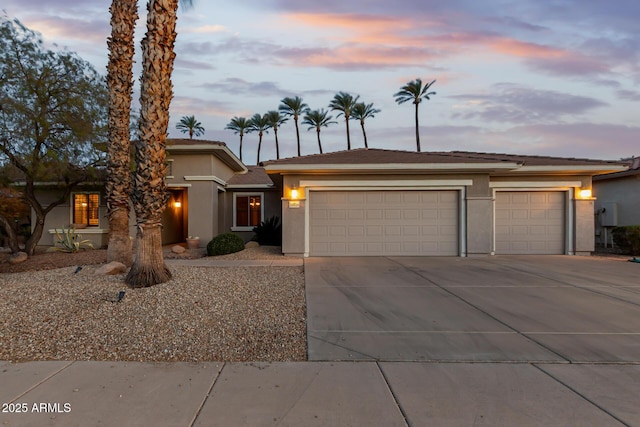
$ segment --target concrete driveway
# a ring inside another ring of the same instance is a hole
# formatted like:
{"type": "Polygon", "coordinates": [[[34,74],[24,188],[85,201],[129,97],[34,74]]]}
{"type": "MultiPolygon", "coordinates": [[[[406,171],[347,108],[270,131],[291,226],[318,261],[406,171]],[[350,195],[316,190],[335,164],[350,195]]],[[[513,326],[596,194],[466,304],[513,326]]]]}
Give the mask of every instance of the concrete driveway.
{"type": "Polygon", "coordinates": [[[497,256],[484,258],[432,258],[410,257],[342,258],[310,258],[305,261],[308,319],[309,360],[322,361],[349,360],[484,362],[529,362],[562,363],[572,362],[617,363],[640,362],[640,264],[598,257],[540,256],[497,256]]]}

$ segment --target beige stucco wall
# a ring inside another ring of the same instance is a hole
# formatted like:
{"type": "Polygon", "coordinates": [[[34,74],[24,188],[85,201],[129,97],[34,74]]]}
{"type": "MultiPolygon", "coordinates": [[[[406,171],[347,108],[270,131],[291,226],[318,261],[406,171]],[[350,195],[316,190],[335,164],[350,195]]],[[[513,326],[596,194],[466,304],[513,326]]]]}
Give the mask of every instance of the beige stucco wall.
{"type": "Polygon", "coordinates": [[[600,244],[605,244],[605,233],[607,236],[607,242],[609,246],[612,242],[610,233],[611,227],[609,227],[606,234],[602,225],[602,218],[601,209],[605,206],[611,203],[615,203],[617,208],[617,217],[619,226],[640,225],[640,175],[633,175],[619,178],[593,182],[594,195],[596,199],[594,207],[597,214],[595,218],[595,226],[596,242],[600,244]]]}

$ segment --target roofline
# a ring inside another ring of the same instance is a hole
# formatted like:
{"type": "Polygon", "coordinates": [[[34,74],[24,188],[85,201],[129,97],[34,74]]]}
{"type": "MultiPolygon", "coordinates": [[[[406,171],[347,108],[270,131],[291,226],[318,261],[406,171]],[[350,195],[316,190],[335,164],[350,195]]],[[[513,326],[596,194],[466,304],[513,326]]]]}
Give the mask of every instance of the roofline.
{"type": "Polygon", "coordinates": [[[518,169],[521,165],[517,163],[507,162],[502,162],[486,163],[478,162],[476,163],[390,163],[356,164],[351,163],[343,164],[276,164],[264,166],[265,171],[275,173],[279,172],[316,171],[380,171],[384,170],[393,171],[409,170],[413,171],[434,170],[440,170],[444,171],[455,170],[479,170],[477,169],[509,170],[518,169]]]}
{"type": "Polygon", "coordinates": [[[231,185],[226,185],[226,187],[224,188],[231,189],[246,189],[257,188],[268,189],[273,188],[276,186],[273,184],[233,184],[231,185]]]}
{"type": "Polygon", "coordinates": [[[166,150],[170,152],[177,153],[204,152],[211,152],[220,151],[223,153],[215,153],[220,159],[222,161],[233,170],[237,172],[245,173],[249,170],[230,149],[225,144],[196,144],[190,145],[167,145],[166,150]]]}
{"type": "Polygon", "coordinates": [[[609,171],[614,172],[627,170],[628,167],[623,165],[605,164],[600,165],[541,165],[527,166],[525,165],[519,168],[517,172],[549,172],[572,171],[589,172],[604,173],[609,171]]]}

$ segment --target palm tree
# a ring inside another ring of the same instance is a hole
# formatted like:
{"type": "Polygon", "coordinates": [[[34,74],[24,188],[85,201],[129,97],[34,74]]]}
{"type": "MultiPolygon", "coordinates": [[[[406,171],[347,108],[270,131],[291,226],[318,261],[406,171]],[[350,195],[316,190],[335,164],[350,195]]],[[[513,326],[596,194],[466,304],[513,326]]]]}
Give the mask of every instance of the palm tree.
{"type": "Polygon", "coordinates": [[[323,152],[320,137],[320,132],[322,127],[328,127],[329,124],[336,124],[337,122],[331,120],[333,116],[327,116],[328,113],[329,112],[323,109],[317,110],[308,110],[305,115],[302,123],[310,126],[307,130],[316,129],[319,148],[320,154],[324,153],[323,152]]]}
{"type": "Polygon", "coordinates": [[[203,135],[205,130],[201,123],[193,116],[183,116],[179,122],[175,127],[183,133],[189,133],[190,139],[193,139],[194,134],[197,137],[203,135]]]}
{"type": "Polygon", "coordinates": [[[287,97],[281,100],[281,104],[279,107],[279,111],[288,116],[293,116],[294,121],[296,129],[297,143],[297,150],[298,156],[301,156],[300,136],[299,131],[298,122],[299,116],[305,113],[309,110],[308,105],[302,101],[300,97],[296,96],[295,98],[287,97]]]}
{"type": "Polygon", "coordinates": [[[176,36],[176,25],[178,0],[148,0],[147,32],[142,41],[142,72],[140,92],[140,115],[138,129],[138,138],[135,144],[136,152],[135,156],[136,166],[132,199],[136,217],[136,255],[132,266],[124,281],[133,287],[146,287],[168,281],[172,276],[163,259],[161,233],[161,217],[169,197],[165,181],[165,150],[169,116],[169,108],[172,96],[172,86],[171,77],[175,55],[174,48],[176,36]]]}
{"type": "Polygon", "coordinates": [[[130,169],[130,115],[132,99],[133,81],[134,31],[138,15],[137,0],[113,0],[110,8],[112,33],[107,42],[109,51],[107,82],[109,93],[108,134],[106,181],[105,183],[107,212],[110,232],[107,250],[107,262],[118,261],[128,266],[132,265],[132,244],[129,235],[129,226],[130,196],[132,185],[130,169]]]}
{"type": "Polygon", "coordinates": [[[250,132],[250,120],[248,120],[244,117],[239,117],[235,116],[226,126],[224,129],[233,130],[235,134],[239,134],[240,138],[239,153],[240,161],[242,161],[242,149],[243,137],[246,132],[250,132]]]}
{"type": "Polygon", "coordinates": [[[272,129],[273,127],[274,134],[275,136],[276,154],[278,160],[280,158],[279,153],[278,131],[278,127],[287,121],[288,121],[288,118],[281,115],[279,111],[272,110],[272,111],[267,112],[266,116],[269,124],[272,129]]]}
{"type": "Polygon", "coordinates": [[[360,96],[353,97],[352,95],[341,91],[335,95],[329,106],[332,110],[336,110],[340,111],[337,117],[343,114],[345,118],[347,137],[347,149],[351,150],[350,138],[349,125],[349,121],[351,114],[353,108],[360,96]]]}
{"type": "Polygon", "coordinates": [[[436,92],[427,92],[436,80],[434,80],[424,86],[423,87],[421,79],[417,78],[403,86],[400,91],[394,94],[395,100],[398,104],[401,104],[410,101],[415,105],[415,113],[416,135],[417,151],[420,152],[421,150],[419,134],[419,128],[418,109],[420,102],[424,99],[430,100],[430,96],[436,94],[436,92]]]}
{"type": "Polygon", "coordinates": [[[355,120],[359,120],[362,128],[364,139],[365,148],[368,148],[368,144],[365,129],[365,119],[375,117],[375,114],[379,113],[381,110],[373,108],[373,103],[367,104],[362,102],[355,105],[352,111],[352,116],[355,120]]]}
{"type": "Polygon", "coordinates": [[[264,133],[268,133],[268,130],[271,126],[266,113],[264,116],[257,113],[250,119],[250,125],[249,132],[257,131],[259,135],[259,141],[257,153],[257,161],[256,165],[260,165],[260,154],[262,139],[264,133]]]}

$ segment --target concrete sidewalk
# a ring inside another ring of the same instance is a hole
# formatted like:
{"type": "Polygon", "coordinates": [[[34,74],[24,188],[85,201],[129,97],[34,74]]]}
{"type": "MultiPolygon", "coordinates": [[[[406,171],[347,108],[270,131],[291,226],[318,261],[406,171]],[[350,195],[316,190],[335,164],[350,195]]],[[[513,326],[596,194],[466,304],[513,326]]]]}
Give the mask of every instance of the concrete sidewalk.
{"type": "Polygon", "coordinates": [[[553,425],[584,426],[622,426],[640,425],[640,365],[609,365],[381,362],[208,363],[51,362],[0,363],[0,399],[2,406],[0,426],[270,426],[463,426],[472,425],[549,426],[553,425]]]}

